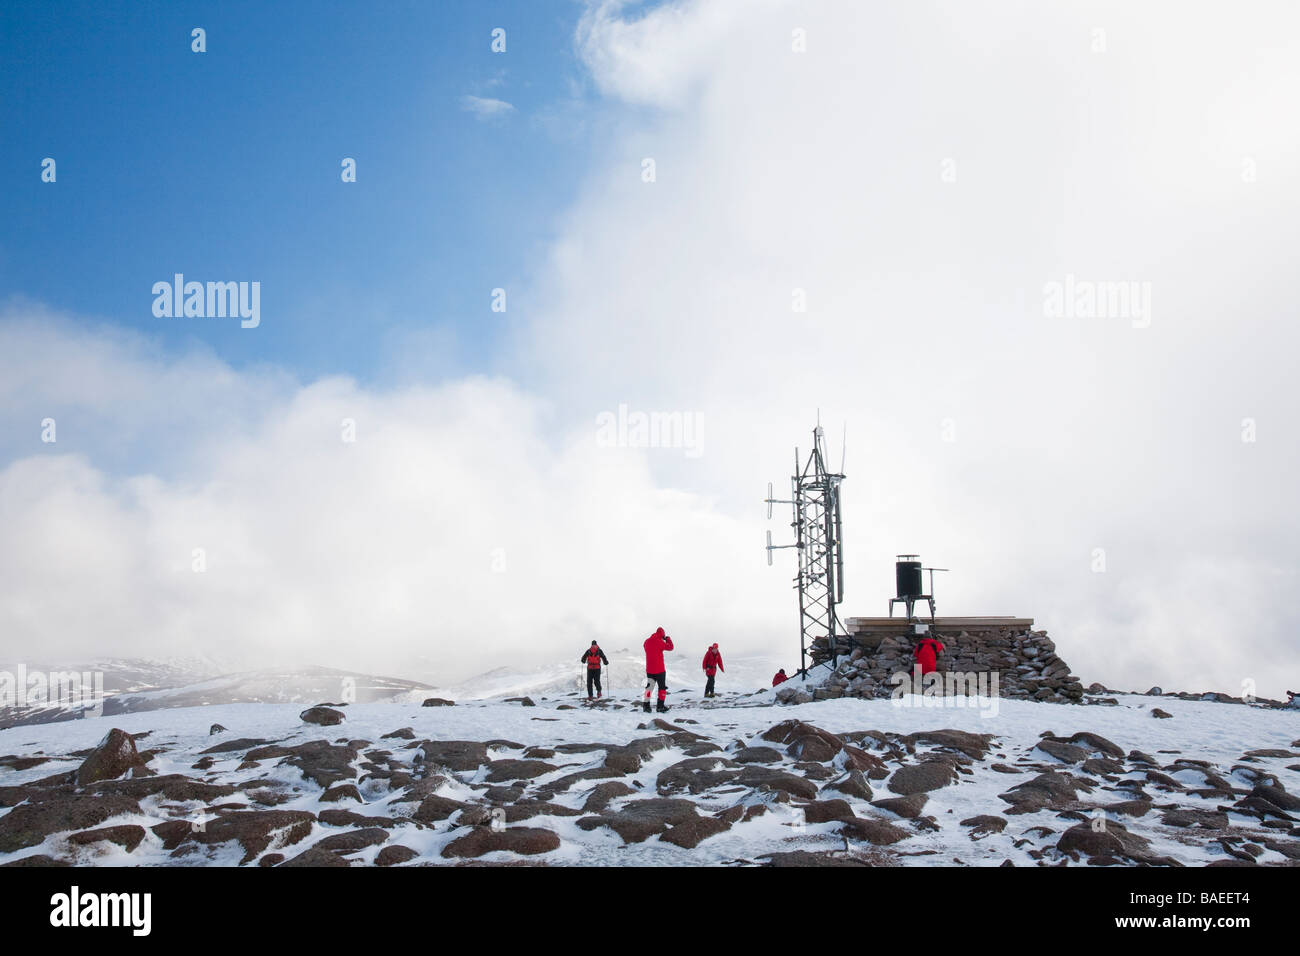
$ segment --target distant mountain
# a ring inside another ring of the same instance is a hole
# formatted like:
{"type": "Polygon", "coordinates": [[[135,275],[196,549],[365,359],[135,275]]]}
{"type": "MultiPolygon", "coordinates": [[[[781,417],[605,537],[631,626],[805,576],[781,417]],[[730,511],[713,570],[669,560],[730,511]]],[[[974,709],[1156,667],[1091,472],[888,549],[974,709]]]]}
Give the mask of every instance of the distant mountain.
{"type": "MultiPolygon", "coordinates": [[[[370,702],[422,696],[432,687],[418,682],[311,665],[286,668],[272,668],[234,673],[213,673],[214,664],[202,661],[162,661],[143,659],[53,664],[37,668],[36,663],[0,668],[10,674],[72,672],[102,675],[104,697],[102,715],[107,716],[170,708],[241,703],[271,703],[370,702]]],[[[58,703],[54,706],[38,703],[0,708],[0,728],[82,718],[85,706],[58,703]]]]}

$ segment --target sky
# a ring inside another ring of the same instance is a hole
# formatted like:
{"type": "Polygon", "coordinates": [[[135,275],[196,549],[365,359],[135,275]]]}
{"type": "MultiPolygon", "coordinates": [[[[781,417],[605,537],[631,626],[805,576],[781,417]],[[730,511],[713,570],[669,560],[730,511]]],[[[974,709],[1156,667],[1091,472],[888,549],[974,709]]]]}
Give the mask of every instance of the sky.
{"type": "Polygon", "coordinates": [[[364,14],[340,5],[12,5],[0,13],[0,222],[0,649],[12,655],[202,655],[230,664],[308,661],[449,682],[489,669],[574,657],[590,639],[628,647],[662,624],[685,648],[798,653],[790,551],[766,567],[762,535],[787,536],[787,518],[764,516],[766,481],[782,488],[819,415],[844,470],[846,594],[840,617],[885,614],[897,552],[952,570],[936,582],[940,613],[1033,616],[1085,683],[1276,695],[1300,685],[1296,649],[1295,326],[1300,68],[1297,12],[1279,1],[1247,5],[993,2],[861,3],[785,0],[388,4],[364,14]],[[179,272],[192,282],[259,282],[259,320],[156,315],[154,286],[179,272]],[[651,442],[607,423],[654,412],[687,426],[651,442]]]}

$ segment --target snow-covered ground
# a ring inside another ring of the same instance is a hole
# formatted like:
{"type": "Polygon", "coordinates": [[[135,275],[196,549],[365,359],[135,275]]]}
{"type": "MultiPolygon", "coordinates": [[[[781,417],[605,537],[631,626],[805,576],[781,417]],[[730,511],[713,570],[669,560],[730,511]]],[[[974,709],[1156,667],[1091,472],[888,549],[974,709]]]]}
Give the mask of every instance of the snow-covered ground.
{"type": "MultiPolygon", "coordinates": [[[[910,822],[861,800],[849,800],[858,817],[883,820],[908,830],[908,837],[883,849],[902,864],[1036,865],[1035,850],[1054,863],[1064,858],[1053,849],[1062,832],[1079,821],[1051,810],[1007,817],[1006,829],[974,841],[963,819],[1009,809],[997,795],[1049,768],[1089,777],[1098,787],[1082,799],[1102,805],[1128,799],[1118,780],[1146,780],[1145,772],[1130,768],[1109,782],[1034,749],[1044,732],[1065,738],[1081,730],[1104,736],[1125,751],[1144,751],[1165,768],[1179,758],[1206,761],[1238,791],[1237,796],[1201,797],[1148,785],[1156,808],[1175,806],[1213,810],[1248,793],[1260,772],[1272,774],[1285,789],[1300,794],[1299,711],[1129,695],[1120,696],[1118,706],[1074,706],[1000,699],[995,717],[987,707],[927,706],[917,697],[901,701],[844,699],[777,707],[770,689],[705,701],[696,693],[673,693],[668,720],[721,748],[718,758],[731,758],[740,745],[786,747],[759,739],[774,724],[795,718],[837,735],[876,729],[892,736],[946,728],[997,736],[987,757],[969,762],[957,783],[930,791],[924,811],[934,828],[910,822]],[[1277,750],[1293,756],[1245,758],[1250,750],[1277,750]],[[1156,705],[1173,717],[1153,720],[1156,705]]],[[[256,738],[290,747],[310,740],[368,740],[363,751],[393,767],[413,767],[421,740],[505,741],[489,751],[493,760],[523,757],[523,748],[589,743],[616,745],[663,733],[640,708],[584,708],[573,694],[538,696],[534,707],[496,700],[459,700],[455,707],[422,707],[415,700],[351,704],[342,726],[322,727],[303,723],[300,704],[258,703],[176,708],[0,730],[0,754],[53,757],[49,762],[21,770],[0,768],[0,788],[28,784],[80,765],[73,753],[94,747],[112,726],[137,736],[140,749],[156,750],[150,770],[238,786],[258,779],[287,798],[275,810],[348,809],[367,816],[397,818],[385,842],[349,855],[350,862],[372,862],[383,846],[401,844],[418,854],[412,863],[447,863],[440,851],[467,830],[454,819],[420,827],[406,819],[417,804],[396,802],[403,792],[378,779],[360,784],[363,802],[321,803],[322,790],[282,760],[240,769],[246,748],[217,755],[206,769],[193,769],[203,750],[233,738],[256,738]],[[380,738],[405,726],[413,729],[414,741],[380,738]],[[209,736],[215,722],[229,732],[209,736]]],[[[652,838],[628,844],[609,827],[579,828],[580,816],[536,815],[520,825],[555,831],[560,848],[527,860],[556,864],[617,865],[727,864],[790,850],[845,850],[839,822],[804,824],[798,801],[769,804],[768,811],[686,849],[652,838]]],[[[175,858],[148,829],[166,818],[207,815],[202,804],[167,804],[153,795],[140,801],[141,810],[97,825],[139,824],[148,834],[132,852],[107,841],[75,847],[63,832],[0,857],[0,864],[37,854],[87,865],[238,864],[243,851],[232,843],[175,858]]],[[[1193,829],[1164,825],[1158,808],[1140,818],[1106,814],[1151,841],[1150,851],[1192,866],[1228,858],[1224,848],[1193,829]]],[[[686,757],[679,743],[651,753],[639,770],[619,778],[637,792],[614,800],[610,808],[655,796],[658,774],[686,757]]],[[[1259,847],[1258,863],[1283,863],[1287,856],[1260,843],[1264,837],[1296,844],[1295,824],[1266,829],[1250,814],[1231,813],[1229,833],[1259,847]]],[[[527,781],[526,793],[573,772],[602,767],[607,753],[598,750],[544,757],[557,768],[527,781]]],[[[706,815],[743,802],[767,801],[772,795],[721,785],[687,797],[706,815]]],[[[438,794],[467,803],[482,803],[490,765],[454,775],[438,794]]],[[[580,808],[600,779],[590,779],[554,796],[556,806],[580,808]]],[[[279,852],[291,857],[341,829],[316,822],[310,836],[279,852]]],[[[1170,775],[1188,790],[1203,786],[1196,773],[1177,768],[1170,775]]],[[[935,749],[920,743],[901,763],[914,763],[935,749]]],[[[886,779],[873,779],[874,798],[893,797],[886,779]]],[[[483,857],[498,862],[524,859],[504,850],[483,857]]],[[[249,788],[221,802],[250,803],[249,788]]],[[[784,756],[778,769],[793,770],[794,758],[784,756]]],[[[839,758],[827,765],[838,777],[844,762],[839,758]]],[[[817,799],[842,798],[843,793],[823,791],[817,799]]],[[[625,689],[615,694],[626,705],[633,693],[625,689]]]]}

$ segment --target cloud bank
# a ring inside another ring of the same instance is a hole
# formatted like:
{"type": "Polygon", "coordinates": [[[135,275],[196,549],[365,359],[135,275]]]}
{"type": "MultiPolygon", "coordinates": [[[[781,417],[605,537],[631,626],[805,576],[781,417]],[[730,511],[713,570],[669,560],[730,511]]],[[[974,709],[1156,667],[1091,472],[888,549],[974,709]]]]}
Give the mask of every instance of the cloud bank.
{"type": "Polygon", "coordinates": [[[953,572],[938,582],[940,613],[1033,615],[1085,681],[1240,692],[1246,679],[1271,696],[1300,683],[1294,656],[1297,516],[1290,479],[1297,467],[1293,269],[1296,126],[1281,122],[1300,92],[1293,10],[1239,24],[1190,16],[1173,4],[1077,8],[981,4],[665,3],[645,14],[610,2],[588,7],[574,41],[598,91],[616,106],[591,176],[527,289],[514,293],[503,375],[378,391],[342,378],[302,383],[276,370],[236,371],[209,355],[159,356],[148,343],[15,306],[0,325],[0,397],[7,407],[0,486],[0,627],[9,645],[78,654],[219,650],[230,658],[316,661],[449,680],[492,667],[567,653],[594,637],[621,647],[661,624],[690,641],[798,654],[790,566],[764,566],[762,531],[783,539],[786,519],[762,520],[764,482],[782,484],[820,409],[836,458],[846,422],[846,615],[884,614],[894,553],[913,551],[953,572]],[[603,441],[596,423],[621,408],[705,422],[700,453],[603,441]],[[1064,283],[1135,283],[1150,294],[1149,322],[1095,308],[1053,313],[1044,303],[1064,283]],[[58,442],[40,443],[40,421],[57,418],[58,442]]]}

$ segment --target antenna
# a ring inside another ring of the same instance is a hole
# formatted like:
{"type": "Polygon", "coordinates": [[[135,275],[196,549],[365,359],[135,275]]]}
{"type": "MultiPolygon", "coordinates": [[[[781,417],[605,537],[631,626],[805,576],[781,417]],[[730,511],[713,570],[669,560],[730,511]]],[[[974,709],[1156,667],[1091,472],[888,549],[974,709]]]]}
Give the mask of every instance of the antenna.
{"type": "Polygon", "coordinates": [[[798,570],[794,580],[799,600],[801,657],[801,673],[806,673],[809,645],[824,638],[829,645],[831,667],[837,659],[837,633],[844,633],[834,608],[843,600],[842,520],[840,490],[844,474],[827,471],[824,432],[819,420],[813,432],[814,444],[806,463],[802,464],[796,447],[794,472],[791,478],[792,498],[788,500],[774,499],[770,481],[766,501],[770,520],[774,503],[792,504],[793,517],[791,524],[796,539],[793,544],[773,545],[770,530],[767,535],[768,564],[772,565],[772,551],[791,547],[798,551],[798,570]]]}

